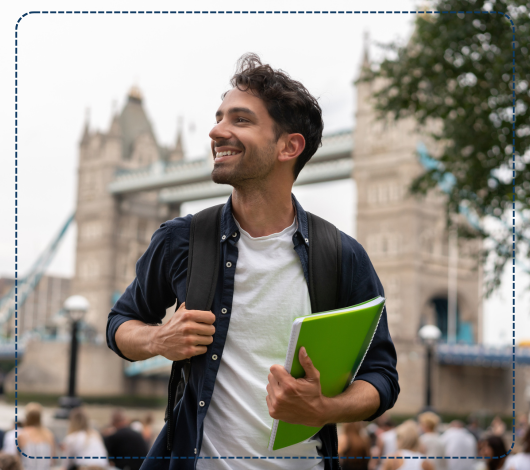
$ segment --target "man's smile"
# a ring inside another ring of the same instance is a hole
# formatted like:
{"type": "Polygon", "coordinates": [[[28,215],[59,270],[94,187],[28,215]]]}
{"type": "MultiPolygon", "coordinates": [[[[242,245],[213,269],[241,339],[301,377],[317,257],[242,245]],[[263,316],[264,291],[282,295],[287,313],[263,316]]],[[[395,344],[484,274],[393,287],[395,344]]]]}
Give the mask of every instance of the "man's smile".
{"type": "Polygon", "coordinates": [[[225,149],[221,146],[215,153],[214,161],[217,162],[223,161],[235,155],[239,155],[242,151],[237,149],[225,149]]]}

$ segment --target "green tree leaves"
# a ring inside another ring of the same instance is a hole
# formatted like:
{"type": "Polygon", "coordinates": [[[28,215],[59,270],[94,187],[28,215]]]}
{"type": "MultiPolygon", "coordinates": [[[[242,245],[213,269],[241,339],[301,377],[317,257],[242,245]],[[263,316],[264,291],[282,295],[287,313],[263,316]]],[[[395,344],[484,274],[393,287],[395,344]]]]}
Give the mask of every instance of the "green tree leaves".
{"type": "Polygon", "coordinates": [[[502,230],[494,233],[483,226],[478,230],[462,230],[461,235],[487,238],[495,244],[490,253],[494,260],[486,278],[489,293],[498,285],[503,266],[512,258],[512,203],[518,213],[516,228],[518,243],[516,248],[524,257],[528,257],[530,197],[530,7],[527,2],[512,0],[483,1],[463,0],[437,0],[430,10],[444,12],[464,11],[470,13],[417,15],[415,32],[407,44],[392,44],[384,46],[391,53],[388,58],[364,71],[361,80],[382,79],[383,86],[375,93],[375,106],[380,118],[413,116],[421,128],[441,144],[441,153],[432,156],[441,164],[427,170],[411,183],[411,192],[421,194],[436,186],[446,173],[451,173],[456,181],[448,194],[447,205],[448,221],[452,219],[449,214],[461,212],[462,205],[483,220],[487,215],[497,219],[502,230]],[[434,132],[426,126],[433,121],[439,123],[434,132]]]}

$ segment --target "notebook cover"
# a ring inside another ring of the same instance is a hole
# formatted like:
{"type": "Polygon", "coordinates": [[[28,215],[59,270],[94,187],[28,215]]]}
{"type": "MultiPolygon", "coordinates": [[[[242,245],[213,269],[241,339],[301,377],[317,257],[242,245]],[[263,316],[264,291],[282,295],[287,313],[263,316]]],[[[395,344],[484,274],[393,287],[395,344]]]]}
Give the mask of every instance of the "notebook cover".
{"type": "MultiPolygon", "coordinates": [[[[308,354],[320,375],[322,394],[328,397],[332,397],[342,393],[353,380],[367,352],[377,327],[385,302],[384,297],[377,297],[361,304],[343,309],[300,317],[294,321],[302,321],[295,349],[286,357],[286,368],[289,372],[288,364],[293,364],[290,370],[292,377],[301,378],[305,376],[305,372],[298,359],[300,347],[305,346],[308,354]]],[[[321,428],[286,423],[280,420],[274,420],[269,443],[269,450],[277,450],[306,440],[318,433],[321,428]]]]}

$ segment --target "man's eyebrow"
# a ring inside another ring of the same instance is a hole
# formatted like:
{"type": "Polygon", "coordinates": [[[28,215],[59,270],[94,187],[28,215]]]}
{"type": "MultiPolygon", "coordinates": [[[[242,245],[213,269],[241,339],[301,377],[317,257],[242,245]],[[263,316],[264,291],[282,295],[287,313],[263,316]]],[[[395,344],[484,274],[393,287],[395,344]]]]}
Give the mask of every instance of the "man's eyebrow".
{"type": "MultiPolygon", "coordinates": [[[[251,110],[249,108],[241,107],[233,107],[235,108],[230,108],[227,113],[228,114],[243,113],[248,114],[254,117],[257,117],[255,113],[251,110]]],[[[219,110],[216,113],[216,117],[222,116],[223,112],[219,110]]]]}

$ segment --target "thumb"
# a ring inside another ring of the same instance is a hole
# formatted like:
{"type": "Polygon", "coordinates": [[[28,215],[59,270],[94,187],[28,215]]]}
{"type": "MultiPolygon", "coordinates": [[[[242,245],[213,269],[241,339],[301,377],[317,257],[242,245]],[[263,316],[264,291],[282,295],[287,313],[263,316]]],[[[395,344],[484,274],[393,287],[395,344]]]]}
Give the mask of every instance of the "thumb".
{"type": "Polygon", "coordinates": [[[306,374],[305,379],[319,379],[319,372],[314,366],[311,360],[306,351],[305,347],[301,347],[299,353],[299,358],[300,362],[306,374]]]}

